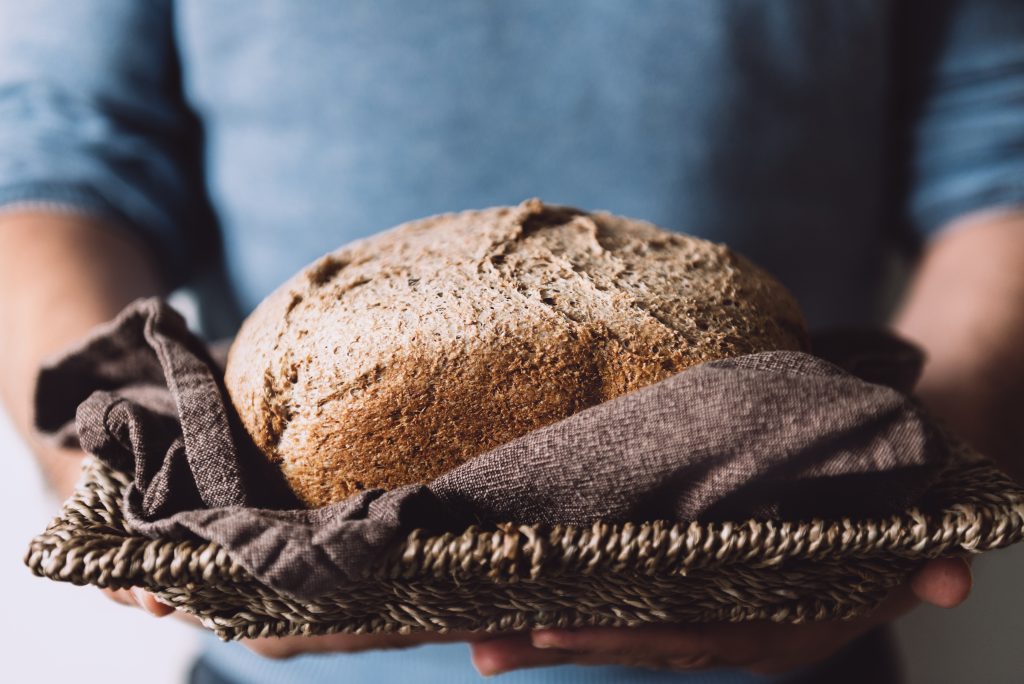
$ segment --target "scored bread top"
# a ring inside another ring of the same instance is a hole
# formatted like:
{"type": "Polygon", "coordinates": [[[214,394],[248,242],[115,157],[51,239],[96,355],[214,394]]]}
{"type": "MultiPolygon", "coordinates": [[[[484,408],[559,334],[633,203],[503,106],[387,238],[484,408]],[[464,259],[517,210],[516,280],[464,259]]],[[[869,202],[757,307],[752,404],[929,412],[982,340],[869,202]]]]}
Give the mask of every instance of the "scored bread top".
{"type": "Polygon", "coordinates": [[[724,246],[663,230],[641,221],[547,205],[534,198],[519,205],[437,216],[409,223],[348,245],[312,263],[266,298],[244,323],[230,351],[225,383],[242,423],[263,453],[279,466],[296,494],[311,507],[339,501],[364,488],[390,488],[428,480],[495,446],[585,408],[658,381],[697,363],[765,350],[806,348],[805,324],[796,302],[776,280],[724,246]]]}

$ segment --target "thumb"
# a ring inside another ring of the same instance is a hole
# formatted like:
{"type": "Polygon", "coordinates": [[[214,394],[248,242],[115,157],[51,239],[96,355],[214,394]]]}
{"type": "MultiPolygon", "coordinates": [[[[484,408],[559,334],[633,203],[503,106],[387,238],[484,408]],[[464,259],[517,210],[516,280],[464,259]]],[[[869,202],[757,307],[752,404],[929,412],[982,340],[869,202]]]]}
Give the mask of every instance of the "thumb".
{"type": "Polygon", "coordinates": [[[964,602],[971,591],[972,581],[970,566],[964,558],[943,558],[930,561],[911,577],[910,586],[915,596],[922,601],[943,608],[952,608],[964,602]]]}

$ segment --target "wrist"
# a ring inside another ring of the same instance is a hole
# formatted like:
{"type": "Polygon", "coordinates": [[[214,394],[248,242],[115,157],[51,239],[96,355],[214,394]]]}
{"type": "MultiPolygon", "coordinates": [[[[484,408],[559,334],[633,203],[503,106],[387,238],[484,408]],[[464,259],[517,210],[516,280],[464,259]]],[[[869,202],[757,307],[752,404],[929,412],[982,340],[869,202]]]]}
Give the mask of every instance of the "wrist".
{"type": "Polygon", "coordinates": [[[35,381],[40,364],[82,339],[95,325],[109,320],[134,298],[159,293],[160,285],[150,257],[140,243],[90,218],[67,214],[13,213],[0,216],[0,329],[8,333],[0,336],[0,395],[17,430],[23,435],[44,468],[47,479],[61,496],[69,493],[78,475],[81,454],[43,446],[33,433],[32,424],[35,381]]]}

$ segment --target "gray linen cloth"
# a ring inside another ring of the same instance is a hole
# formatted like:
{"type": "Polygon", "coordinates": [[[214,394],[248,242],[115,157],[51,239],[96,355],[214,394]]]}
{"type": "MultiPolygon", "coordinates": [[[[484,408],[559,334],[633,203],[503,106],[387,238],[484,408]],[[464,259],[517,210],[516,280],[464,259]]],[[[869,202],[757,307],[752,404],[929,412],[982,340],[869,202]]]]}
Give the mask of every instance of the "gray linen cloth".
{"type": "Polygon", "coordinates": [[[276,470],[256,450],[240,426],[223,387],[221,365],[205,344],[189,332],[180,316],[159,299],[138,300],[75,349],[40,372],[36,400],[36,427],[64,446],[78,446],[134,478],[122,502],[127,524],[136,532],[154,538],[197,538],[216,542],[255,577],[293,597],[311,599],[363,574],[389,545],[414,529],[458,532],[473,524],[486,526],[501,522],[559,524],[661,520],[677,521],[885,514],[902,508],[924,492],[950,457],[944,438],[908,394],[920,368],[921,358],[914,348],[882,333],[835,335],[817,340],[816,349],[832,361],[801,352],[765,352],[697,365],[656,384],[583,411],[491,450],[427,483],[359,492],[343,502],[317,509],[301,509],[276,470]]]}

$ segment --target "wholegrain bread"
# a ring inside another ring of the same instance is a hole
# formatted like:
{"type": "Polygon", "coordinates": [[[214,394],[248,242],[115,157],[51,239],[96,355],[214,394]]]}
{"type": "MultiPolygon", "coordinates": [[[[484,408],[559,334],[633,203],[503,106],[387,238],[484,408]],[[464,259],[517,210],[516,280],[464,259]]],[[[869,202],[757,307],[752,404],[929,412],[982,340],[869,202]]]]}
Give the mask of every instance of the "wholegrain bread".
{"type": "Polygon", "coordinates": [[[528,201],[520,205],[431,217],[350,244],[316,261],[270,295],[245,322],[229,352],[226,386],[242,422],[262,452],[279,466],[295,493],[310,507],[339,501],[364,488],[393,488],[407,483],[424,482],[493,447],[580,410],[650,384],[704,361],[766,350],[805,348],[804,319],[792,297],[770,276],[724,246],[663,230],[644,222],[528,201]]]}

